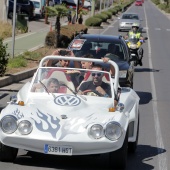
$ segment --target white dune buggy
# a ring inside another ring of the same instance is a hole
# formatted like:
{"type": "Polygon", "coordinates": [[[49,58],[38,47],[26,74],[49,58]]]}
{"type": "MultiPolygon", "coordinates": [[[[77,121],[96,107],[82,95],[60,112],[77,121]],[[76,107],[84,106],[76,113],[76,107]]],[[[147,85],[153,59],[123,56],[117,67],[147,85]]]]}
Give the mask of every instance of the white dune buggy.
{"type": "Polygon", "coordinates": [[[47,59],[59,59],[79,61],[94,61],[99,63],[104,61],[97,59],[76,58],[56,56],[46,56],[41,61],[39,67],[33,77],[31,82],[27,82],[19,91],[16,97],[12,96],[8,105],[1,111],[0,118],[0,161],[6,161],[10,162],[14,161],[17,156],[18,149],[23,149],[44,154],[63,155],[67,156],[78,155],[91,155],[109,153],[110,166],[123,169],[126,167],[127,155],[128,151],[135,152],[137,146],[139,126],[139,97],[133,89],[127,87],[123,88],[119,88],[119,70],[117,64],[112,61],[108,61],[115,67],[115,75],[113,78],[110,73],[105,71],[93,70],[76,68],[44,67],[43,64],[47,59]],[[74,79],[76,75],[74,73],[86,75],[84,79],[79,86],[88,81],[93,81],[92,73],[102,73],[102,81],[110,87],[110,93],[107,97],[99,94],[95,91],[89,89],[82,94],[77,93],[78,87],[75,87],[74,79]],[[48,80],[55,77],[59,82],[59,90],[55,93],[49,92],[47,88],[48,80]],[[38,84],[35,89],[35,84],[38,84]]]}

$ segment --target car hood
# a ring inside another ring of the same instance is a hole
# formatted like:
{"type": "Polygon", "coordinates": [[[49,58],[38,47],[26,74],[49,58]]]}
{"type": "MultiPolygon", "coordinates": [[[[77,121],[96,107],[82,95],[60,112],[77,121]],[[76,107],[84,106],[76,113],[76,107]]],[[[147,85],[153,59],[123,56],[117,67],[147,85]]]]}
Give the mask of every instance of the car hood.
{"type": "Polygon", "coordinates": [[[109,112],[109,106],[111,106],[114,100],[106,98],[100,102],[99,106],[99,101],[95,100],[94,101],[94,97],[90,97],[93,99],[87,101],[81,100],[81,103],[77,106],[68,106],[70,105],[64,106],[58,105],[52,100],[46,101],[48,100],[40,100],[37,102],[33,100],[28,103],[27,106],[12,105],[8,105],[5,109],[2,110],[0,118],[2,118],[6,115],[11,115],[15,117],[19,123],[22,120],[27,120],[31,122],[33,126],[33,132],[29,135],[36,135],[34,134],[41,135],[45,133],[47,138],[57,138],[61,140],[66,136],[70,134],[82,133],[87,131],[87,127],[91,125],[96,123],[105,125],[108,122],[112,121],[119,120],[121,115],[120,112],[109,112]],[[117,120],[116,117],[120,117],[117,120]]]}

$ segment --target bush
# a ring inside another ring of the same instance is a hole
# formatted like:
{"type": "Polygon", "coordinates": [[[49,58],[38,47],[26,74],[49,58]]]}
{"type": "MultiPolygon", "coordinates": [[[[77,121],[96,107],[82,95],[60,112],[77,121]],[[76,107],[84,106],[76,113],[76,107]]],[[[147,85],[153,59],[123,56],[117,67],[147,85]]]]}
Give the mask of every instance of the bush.
{"type": "MultiPolygon", "coordinates": [[[[75,36],[81,32],[84,32],[86,34],[88,30],[87,26],[80,24],[71,24],[73,25],[63,26],[61,27],[60,34],[60,46],[58,46],[64,48],[68,47],[69,44],[74,37],[75,36]]],[[[55,44],[56,39],[56,35],[55,30],[51,32],[48,32],[46,37],[45,40],[45,45],[48,46],[54,46],[55,44]]]]}
{"type": "Polygon", "coordinates": [[[0,77],[2,77],[5,73],[7,67],[9,56],[10,55],[6,52],[7,46],[8,45],[3,45],[3,40],[4,39],[0,38],[0,77]]]}
{"type": "Polygon", "coordinates": [[[170,13],[170,7],[169,7],[165,9],[165,12],[170,13]]]}
{"type": "Polygon", "coordinates": [[[97,14],[92,17],[98,18],[103,20],[102,21],[102,22],[106,22],[109,17],[107,17],[109,16],[103,13],[99,13],[101,14],[97,14]]]}
{"type": "Polygon", "coordinates": [[[160,0],[153,0],[151,1],[157,5],[161,4],[160,3],[160,0]]]}
{"type": "Polygon", "coordinates": [[[165,10],[167,7],[167,6],[164,2],[163,4],[159,4],[158,6],[161,10],[165,10]]]}
{"type": "Polygon", "coordinates": [[[100,26],[102,22],[102,19],[93,17],[88,18],[85,22],[85,25],[88,26],[100,26]]]}
{"type": "Polygon", "coordinates": [[[102,14],[106,14],[108,17],[108,19],[111,19],[112,17],[112,12],[107,11],[103,11],[105,12],[102,12],[102,14]]]}

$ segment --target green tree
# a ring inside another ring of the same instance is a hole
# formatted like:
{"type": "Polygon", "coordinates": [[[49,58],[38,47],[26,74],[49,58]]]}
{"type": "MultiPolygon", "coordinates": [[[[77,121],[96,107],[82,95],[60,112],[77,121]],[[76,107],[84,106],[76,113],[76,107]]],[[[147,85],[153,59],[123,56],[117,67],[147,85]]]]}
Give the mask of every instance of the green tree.
{"type": "Polygon", "coordinates": [[[59,47],[60,45],[60,32],[61,26],[60,19],[63,17],[68,15],[69,10],[66,6],[65,4],[60,4],[62,5],[48,6],[46,8],[48,12],[48,15],[51,16],[56,16],[55,28],[56,36],[55,48],[59,47]]]}
{"type": "Polygon", "coordinates": [[[2,77],[5,73],[7,67],[9,56],[9,55],[6,51],[7,47],[7,43],[6,45],[3,45],[3,40],[4,39],[0,38],[0,77],[2,77]]]}

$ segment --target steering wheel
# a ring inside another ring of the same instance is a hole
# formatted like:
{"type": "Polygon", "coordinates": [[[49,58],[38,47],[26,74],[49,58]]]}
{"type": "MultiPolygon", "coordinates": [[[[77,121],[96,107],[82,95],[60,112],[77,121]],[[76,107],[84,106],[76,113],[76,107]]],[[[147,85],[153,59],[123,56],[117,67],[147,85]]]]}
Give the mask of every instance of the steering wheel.
{"type": "Polygon", "coordinates": [[[88,89],[81,92],[85,95],[94,96],[102,96],[99,92],[95,90],[88,89]]]}

